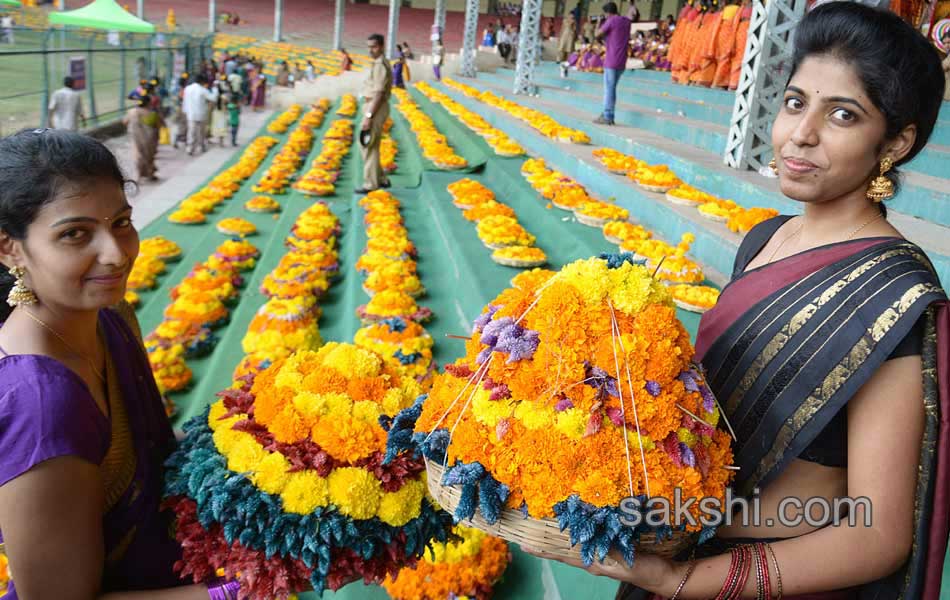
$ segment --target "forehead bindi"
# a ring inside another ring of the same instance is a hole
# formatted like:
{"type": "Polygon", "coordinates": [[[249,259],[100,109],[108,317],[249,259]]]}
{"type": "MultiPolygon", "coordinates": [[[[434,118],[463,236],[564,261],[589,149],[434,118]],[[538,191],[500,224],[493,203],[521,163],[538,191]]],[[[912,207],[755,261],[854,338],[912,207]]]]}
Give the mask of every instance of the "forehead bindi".
{"type": "Polygon", "coordinates": [[[869,109],[871,104],[864,89],[864,85],[855,69],[848,63],[830,56],[807,57],[800,65],[793,78],[789,81],[789,85],[802,90],[807,95],[826,97],[846,97],[856,100],[869,109]]]}
{"type": "Polygon", "coordinates": [[[117,183],[104,180],[81,185],[68,183],[57,190],[52,201],[44,205],[36,216],[35,224],[56,228],[62,221],[108,222],[130,209],[123,189],[117,183]]]}

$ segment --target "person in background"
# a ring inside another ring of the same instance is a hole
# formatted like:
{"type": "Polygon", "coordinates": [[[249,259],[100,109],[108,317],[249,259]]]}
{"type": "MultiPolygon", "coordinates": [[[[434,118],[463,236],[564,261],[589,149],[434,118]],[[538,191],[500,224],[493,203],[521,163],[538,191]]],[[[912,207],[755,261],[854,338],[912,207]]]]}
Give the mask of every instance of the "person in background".
{"type": "Polygon", "coordinates": [[[581,29],[581,36],[586,39],[586,43],[592,43],[595,37],[596,29],[594,21],[595,17],[591,16],[583,22],[581,29]]]}
{"type": "Polygon", "coordinates": [[[606,50],[603,61],[604,81],[604,94],[603,113],[593,121],[598,124],[613,125],[616,100],[616,91],[619,79],[625,68],[630,38],[631,22],[627,17],[620,16],[615,2],[611,1],[604,4],[603,9],[606,18],[597,33],[597,37],[603,39],[606,50]]]}
{"type": "Polygon", "coordinates": [[[281,63],[276,76],[275,85],[282,87],[290,87],[290,78],[291,74],[288,62],[284,59],[281,63]]]}
{"type": "Polygon", "coordinates": [[[563,20],[558,46],[558,62],[563,63],[567,61],[567,59],[574,49],[576,36],[576,23],[572,12],[563,20]]]}
{"type": "Polygon", "coordinates": [[[0,556],[10,568],[5,600],[30,599],[154,598],[177,600],[237,597],[240,587],[234,582],[211,582],[208,586],[187,584],[173,570],[183,551],[170,534],[174,515],[162,509],[164,463],[177,444],[151,370],[135,314],[124,299],[128,277],[139,251],[139,237],[132,220],[124,176],[114,155],[98,140],[74,132],[29,129],[0,140],[0,262],[4,266],[0,289],[4,302],[0,311],[0,464],[0,556]]]}
{"type": "Polygon", "coordinates": [[[235,57],[231,55],[226,55],[224,62],[224,71],[226,76],[230,76],[234,72],[238,65],[238,63],[235,57]]]}
{"type": "Polygon", "coordinates": [[[312,62],[308,59],[307,64],[305,71],[305,76],[308,81],[314,81],[316,77],[316,72],[315,67],[312,62]]]}
{"type": "Polygon", "coordinates": [[[392,85],[392,68],[384,56],[384,37],[380,34],[372,34],[367,39],[368,50],[372,61],[367,70],[367,75],[360,94],[364,101],[363,108],[364,112],[359,132],[359,138],[364,166],[362,187],[355,192],[363,194],[390,185],[381,166],[379,149],[384,126],[389,114],[389,103],[392,85]]]}
{"type": "Polygon", "coordinates": [[[229,118],[226,106],[228,97],[230,96],[231,90],[226,79],[225,80],[223,75],[215,83],[217,94],[217,98],[212,104],[210,115],[210,137],[217,140],[219,147],[224,147],[224,142],[229,130],[229,118]]]}
{"type": "Polygon", "coordinates": [[[226,107],[228,115],[228,122],[230,129],[232,147],[237,147],[237,136],[240,124],[240,102],[235,93],[229,93],[226,107]]]}
{"type": "Polygon", "coordinates": [[[350,71],[353,63],[352,59],[345,48],[340,48],[341,58],[341,62],[340,71],[350,71]]]}
{"type": "Polygon", "coordinates": [[[217,102],[218,96],[217,86],[212,90],[208,89],[210,84],[205,74],[201,72],[194,82],[186,87],[184,95],[182,109],[188,122],[187,135],[188,155],[194,155],[199,148],[202,153],[206,151],[207,146],[205,137],[209,118],[209,104],[217,102]]]}
{"type": "Polygon", "coordinates": [[[396,57],[392,64],[392,86],[404,89],[406,81],[410,79],[408,63],[407,65],[404,54],[397,44],[397,52],[396,57]]]}
{"type": "Polygon", "coordinates": [[[627,11],[626,16],[632,23],[636,23],[640,21],[640,12],[638,8],[635,3],[631,3],[627,11]]]}
{"type": "Polygon", "coordinates": [[[482,47],[495,47],[496,43],[496,33],[494,25],[490,22],[483,33],[482,47]]]}
{"type": "Polygon", "coordinates": [[[436,41],[433,53],[433,72],[436,80],[441,82],[441,71],[445,57],[445,49],[440,36],[436,41]]]}
{"type": "Polygon", "coordinates": [[[260,65],[256,70],[257,74],[250,84],[251,106],[255,112],[259,112],[265,108],[266,104],[266,99],[267,81],[266,76],[261,72],[260,65]]]}
{"type": "Polygon", "coordinates": [[[240,98],[244,84],[244,79],[246,72],[243,66],[237,66],[226,78],[232,94],[238,96],[240,98]]]}
{"type": "Polygon", "coordinates": [[[184,112],[182,105],[183,102],[181,98],[175,98],[174,103],[172,117],[172,142],[173,148],[177,150],[180,144],[187,146],[187,132],[188,126],[187,117],[184,112]]]}
{"type": "Polygon", "coordinates": [[[301,82],[307,79],[305,67],[302,63],[297,63],[295,71],[293,77],[293,81],[295,85],[299,82],[301,82]]]}
{"type": "Polygon", "coordinates": [[[74,131],[78,130],[80,121],[84,127],[86,122],[82,106],[81,94],[74,89],[74,79],[68,76],[63,79],[63,87],[57,90],[52,95],[48,107],[48,121],[53,128],[74,131]]]}
{"type": "Polygon", "coordinates": [[[497,50],[503,61],[503,63],[507,64],[512,48],[512,36],[510,26],[505,26],[498,30],[496,37],[497,41],[497,50]]]}
{"type": "Polygon", "coordinates": [[[0,20],[0,26],[3,30],[5,41],[12,46],[15,42],[14,31],[15,20],[11,14],[4,14],[0,20]]]}
{"type": "Polygon", "coordinates": [[[407,42],[403,42],[402,47],[403,45],[403,53],[406,60],[412,60],[415,58],[412,50],[407,42]]]}
{"type": "Polygon", "coordinates": [[[151,99],[149,95],[136,95],[136,106],[127,111],[122,121],[126,128],[132,143],[132,156],[139,178],[152,182],[157,181],[155,162],[159,130],[165,124],[160,114],[151,108],[151,99]]]}
{"type": "Polygon", "coordinates": [[[672,14],[668,14],[665,20],[669,31],[671,34],[675,30],[676,26],[676,20],[672,14]]]}

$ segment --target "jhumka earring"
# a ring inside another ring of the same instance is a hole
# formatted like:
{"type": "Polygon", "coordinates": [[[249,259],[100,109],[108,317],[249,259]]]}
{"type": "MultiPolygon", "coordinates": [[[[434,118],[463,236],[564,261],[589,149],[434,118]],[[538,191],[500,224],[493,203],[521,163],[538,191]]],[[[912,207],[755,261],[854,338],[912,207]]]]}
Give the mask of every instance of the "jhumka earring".
{"type": "Polygon", "coordinates": [[[777,174],[778,172],[777,162],[775,158],[773,157],[768,164],[768,166],[772,172],[777,174]]]}
{"type": "Polygon", "coordinates": [[[884,175],[893,167],[893,162],[889,157],[885,157],[880,163],[879,170],[879,176],[873,179],[867,191],[867,197],[877,203],[892,197],[894,194],[894,186],[892,181],[884,175]]]}
{"type": "Polygon", "coordinates": [[[29,306],[37,303],[37,298],[31,289],[26,286],[23,278],[26,272],[24,268],[19,266],[15,266],[10,269],[10,274],[15,278],[15,282],[7,297],[7,302],[9,306],[14,307],[20,305],[29,306]]]}

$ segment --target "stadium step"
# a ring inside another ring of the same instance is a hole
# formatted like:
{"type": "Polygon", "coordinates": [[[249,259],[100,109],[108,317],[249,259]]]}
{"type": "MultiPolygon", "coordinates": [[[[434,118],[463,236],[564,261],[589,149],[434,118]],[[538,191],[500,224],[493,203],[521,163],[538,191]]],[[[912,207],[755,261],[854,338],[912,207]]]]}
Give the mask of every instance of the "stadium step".
{"type": "MultiPolygon", "coordinates": [[[[888,204],[896,211],[950,228],[950,148],[932,143],[915,160],[902,167],[904,184],[901,193],[888,204]]],[[[615,121],[638,129],[636,139],[641,139],[644,133],[657,134],[661,139],[676,140],[700,149],[705,153],[715,155],[717,161],[722,156],[728,130],[724,127],[659,111],[650,104],[636,105],[629,103],[627,95],[618,92],[618,110],[615,121]]],[[[582,129],[588,125],[585,120],[599,114],[602,105],[600,99],[589,93],[581,94],[541,87],[543,97],[555,101],[554,111],[568,119],[578,117],[581,121],[582,129]]],[[[479,77],[479,84],[496,93],[511,95],[510,75],[499,72],[479,77]]],[[[944,109],[936,132],[950,134],[950,123],[942,119],[950,119],[950,109],[944,109]]],[[[629,79],[636,79],[643,71],[638,71],[629,79]]],[[[726,190],[723,197],[736,197],[726,190]]],[[[641,83],[650,80],[640,76],[641,83]]],[[[588,77],[597,74],[581,73],[588,77]]],[[[684,89],[694,89],[684,86],[675,86],[684,89]]]]}
{"type": "MultiPolygon", "coordinates": [[[[532,153],[545,159],[552,167],[576,179],[597,196],[603,198],[613,197],[641,222],[667,240],[675,242],[684,232],[691,231],[697,235],[691,254],[703,264],[711,281],[728,278],[741,237],[720,224],[707,220],[692,208],[671,205],[656,194],[645,192],[622,176],[609,174],[590,153],[596,147],[610,147],[653,163],[666,163],[685,181],[720,197],[732,198],[744,206],[760,206],[773,208],[787,214],[800,212],[799,204],[780,195],[776,180],[753,173],[733,170],[723,164],[720,155],[651,131],[627,126],[597,126],[590,122],[594,115],[560,103],[560,98],[511,97],[507,91],[479,78],[478,87],[509,98],[523,105],[543,111],[566,126],[583,130],[591,136],[592,146],[553,144],[522,122],[503,112],[471,99],[446,86],[441,88],[464,105],[511,135],[532,153]]],[[[908,215],[898,208],[901,202],[893,202],[890,219],[908,238],[921,245],[930,255],[942,281],[950,282],[950,227],[908,215]]],[[[939,194],[942,207],[950,210],[948,192],[932,191],[934,199],[939,194]]],[[[911,191],[908,184],[898,197],[902,199],[911,191]]]]}

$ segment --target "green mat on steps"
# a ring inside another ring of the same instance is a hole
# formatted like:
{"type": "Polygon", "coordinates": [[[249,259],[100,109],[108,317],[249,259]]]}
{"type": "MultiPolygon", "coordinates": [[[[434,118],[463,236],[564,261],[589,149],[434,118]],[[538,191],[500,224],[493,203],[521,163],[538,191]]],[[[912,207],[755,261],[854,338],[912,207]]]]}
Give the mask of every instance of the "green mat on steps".
{"type": "MultiPolygon", "coordinates": [[[[481,139],[459,124],[439,106],[430,103],[426,110],[467,160],[483,154],[482,170],[466,174],[426,169],[413,135],[397,118],[392,133],[400,147],[392,192],[402,202],[402,212],[409,234],[419,250],[418,269],[428,293],[418,303],[433,310],[434,319],[426,326],[435,339],[434,357],[441,364],[455,360],[463,351],[462,341],[445,338],[445,334],[463,334],[469,332],[472,320],[521,270],[496,265],[476,235],[476,229],[451,202],[446,186],[466,175],[493,189],[498,199],[514,207],[521,223],[539,239],[537,243],[548,255],[551,269],[575,260],[615,249],[597,229],[578,224],[569,213],[548,207],[519,173],[523,160],[495,157],[481,139]]],[[[278,216],[255,214],[244,210],[243,203],[256,194],[251,189],[278,153],[278,144],[255,173],[234,196],[219,207],[204,226],[173,225],[163,217],[141,231],[143,237],[162,235],[182,245],[184,258],[161,277],[159,289],[142,294],[143,303],[137,314],[146,332],[160,323],[170,288],[177,284],[196,262],[204,260],[226,236],[216,232],[213,225],[224,217],[239,216],[253,221],[260,231],[250,239],[263,253],[255,269],[245,274],[246,284],[228,326],[218,331],[220,341],[210,357],[188,361],[196,379],[190,391],[173,396],[179,408],[176,425],[198,413],[216,397],[214,393],[230,384],[233,370],[243,356],[240,343],[250,319],[266,299],[258,290],[261,281],[285,252],[282,242],[296,218],[314,200],[293,191],[275,197],[283,207],[278,216]]],[[[341,221],[342,232],[339,241],[341,275],[322,301],[321,334],[324,340],[351,341],[360,324],[353,311],[368,300],[354,266],[366,242],[358,196],[353,193],[363,170],[355,144],[345,159],[335,194],[324,199],[341,221]]],[[[612,599],[617,584],[557,563],[537,560],[513,548],[514,559],[494,597],[510,600],[541,600],[556,592],[563,598],[585,597],[591,600],[612,599]]],[[[356,583],[323,597],[345,600],[387,598],[382,588],[356,583]]],[[[300,173],[319,150],[323,134],[336,117],[332,108],[322,126],[315,131],[314,146],[300,173]]],[[[693,335],[698,324],[698,316],[680,311],[679,316],[693,335]]],[[[288,134],[274,136],[284,142],[288,134]]],[[[302,598],[311,599],[317,596],[305,593],[302,598]]]]}

